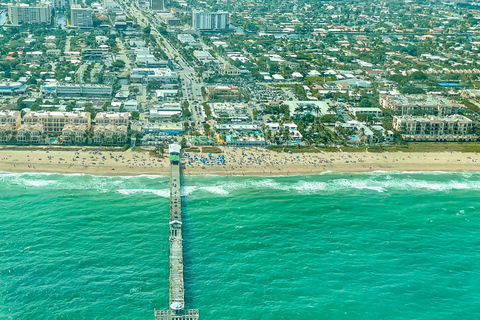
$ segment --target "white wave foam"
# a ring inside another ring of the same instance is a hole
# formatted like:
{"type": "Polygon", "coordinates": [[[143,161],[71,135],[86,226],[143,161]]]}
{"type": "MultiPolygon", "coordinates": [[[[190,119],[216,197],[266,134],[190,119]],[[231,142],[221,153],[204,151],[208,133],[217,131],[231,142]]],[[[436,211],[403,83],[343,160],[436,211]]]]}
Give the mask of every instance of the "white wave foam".
{"type": "Polygon", "coordinates": [[[20,185],[23,185],[33,187],[43,187],[57,183],[55,182],[57,181],[47,180],[35,180],[19,179],[20,185]]]}
{"type": "Polygon", "coordinates": [[[161,197],[169,198],[170,194],[170,193],[168,189],[120,189],[115,191],[119,192],[118,193],[126,195],[131,195],[139,193],[149,193],[157,195],[161,197]]]}
{"type": "Polygon", "coordinates": [[[201,190],[216,194],[223,195],[227,195],[231,192],[226,191],[222,186],[212,186],[210,187],[201,187],[197,189],[200,190],[201,190]]]}

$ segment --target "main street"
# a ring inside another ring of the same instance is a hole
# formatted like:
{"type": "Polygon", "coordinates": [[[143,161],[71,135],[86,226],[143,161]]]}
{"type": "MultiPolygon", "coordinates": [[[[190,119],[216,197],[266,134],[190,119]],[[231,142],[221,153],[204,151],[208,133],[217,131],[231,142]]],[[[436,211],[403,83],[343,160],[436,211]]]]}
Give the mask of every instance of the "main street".
{"type": "Polygon", "coordinates": [[[171,61],[175,63],[177,71],[182,87],[186,86],[183,91],[184,100],[189,101],[190,109],[193,118],[196,123],[204,122],[202,102],[204,101],[201,89],[203,85],[203,80],[199,77],[198,78],[193,65],[193,62],[189,63],[181,56],[179,52],[157,29],[163,24],[158,17],[153,13],[148,15],[137,8],[134,3],[128,3],[124,0],[120,0],[120,4],[125,12],[136,19],[138,24],[143,28],[149,27],[151,28],[151,32],[160,48],[162,49],[171,61]]]}

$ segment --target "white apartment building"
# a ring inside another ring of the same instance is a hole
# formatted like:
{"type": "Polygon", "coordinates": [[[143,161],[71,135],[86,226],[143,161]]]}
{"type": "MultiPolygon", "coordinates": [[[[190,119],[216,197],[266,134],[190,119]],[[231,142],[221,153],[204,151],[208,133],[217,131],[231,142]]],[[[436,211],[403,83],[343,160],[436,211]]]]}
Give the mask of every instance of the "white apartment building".
{"type": "Polygon", "coordinates": [[[194,9],[192,13],[192,27],[198,31],[214,32],[215,31],[225,31],[229,29],[230,20],[229,19],[229,13],[221,11],[214,13],[209,12],[204,10],[196,10],[194,9]]]}
{"type": "Polygon", "coordinates": [[[93,12],[91,8],[83,8],[79,5],[72,5],[71,10],[71,20],[72,26],[80,28],[91,28],[93,27],[93,23],[92,14],[93,12]]]}
{"type": "Polygon", "coordinates": [[[35,6],[31,6],[24,4],[8,5],[8,13],[9,19],[12,25],[23,25],[44,24],[51,25],[51,14],[52,8],[50,2],[40,3],[35,6]]]}
{"type": "Polygon", "coordinates": [[[98,84],[63,84],[55,82],[50,83],[46,82],[43,87],[43,93],[49,93],[56,96],[73,97],[111,97],[113,92],[113,89],[112,85],[98,84]]]}
{"type": "Polygon", "coordinates": [[[66,124],[75,125],[86,125],[86,130],[90,129],[91,123],[91,118],[89,112],[47,112],[43,111],[39,112],[35,111],[29,111],[23,118],[24,124],[42,124],[45,133],[61,133],[64,128],[66,124]]]}

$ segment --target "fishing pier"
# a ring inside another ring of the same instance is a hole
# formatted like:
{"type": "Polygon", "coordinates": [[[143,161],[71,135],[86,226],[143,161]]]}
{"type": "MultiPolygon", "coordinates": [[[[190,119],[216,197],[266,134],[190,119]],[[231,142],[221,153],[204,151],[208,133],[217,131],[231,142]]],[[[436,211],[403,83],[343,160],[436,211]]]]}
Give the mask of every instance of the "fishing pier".
{"type": "Polygon", "coordinates": [[[199,311],[196,309],[185,309],[185,291],[183,271],[184,270],[183,257],[182,214],[182,203],[181,194],[182,172],[181,149],[180,145],[174,144],[169,146],[170,156],[170,165],[171,169],[170,176],[170,227],[169,240],[170,246],[169,267],[170,271],[169,284],[169,310],[155,310],[155,320],[195,320],[199,319],[199,311]]]}

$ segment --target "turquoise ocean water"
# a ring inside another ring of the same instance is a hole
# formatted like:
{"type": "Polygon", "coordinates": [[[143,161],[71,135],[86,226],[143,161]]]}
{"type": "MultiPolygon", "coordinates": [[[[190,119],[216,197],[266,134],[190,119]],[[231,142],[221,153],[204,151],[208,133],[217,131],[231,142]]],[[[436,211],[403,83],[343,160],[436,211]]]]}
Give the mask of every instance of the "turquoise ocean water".
{"type": "MultiPolygon", "coordinates": [[[[186,177],[185,258],[187,306],[200,309],[202,319],[257,320],[290,319],[480,319],[480,174],[462,173],[396,173],[378,172],[365,174],[327,174],[316,176],[279,177],[226,177],[208,176],[186,177]]],[[[166,308],[168,302],[168,178],[160,176],[124,177],[100,177],[76,175],[0,173],[0,319],[106,319],[153,320],[153,308],[166,308]]]]}

